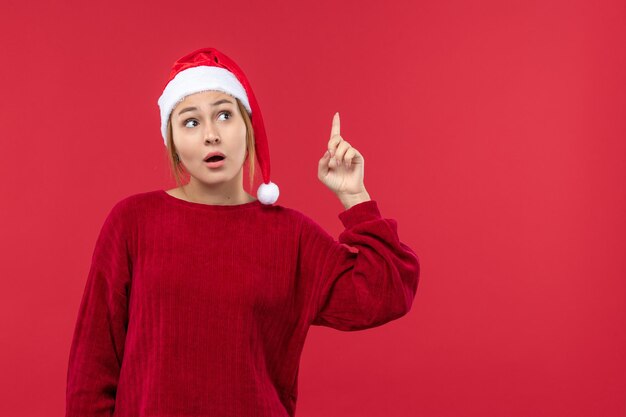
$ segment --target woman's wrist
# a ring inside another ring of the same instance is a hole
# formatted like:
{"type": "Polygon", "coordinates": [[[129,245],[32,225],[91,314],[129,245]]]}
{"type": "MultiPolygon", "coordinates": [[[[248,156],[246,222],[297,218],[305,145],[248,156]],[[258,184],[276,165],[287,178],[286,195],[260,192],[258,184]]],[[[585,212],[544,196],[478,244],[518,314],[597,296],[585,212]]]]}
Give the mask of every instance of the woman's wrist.
{"type": "Polygon", "coordinates": [[[369,194],[366,190],[362,190],[364,191],[354,194],[342,194],[344,193],[337,194],[337,196],[345,208],[346,210],[350,208],[355,205],[365,201],[370,201],[371,199],[369,194]]]}

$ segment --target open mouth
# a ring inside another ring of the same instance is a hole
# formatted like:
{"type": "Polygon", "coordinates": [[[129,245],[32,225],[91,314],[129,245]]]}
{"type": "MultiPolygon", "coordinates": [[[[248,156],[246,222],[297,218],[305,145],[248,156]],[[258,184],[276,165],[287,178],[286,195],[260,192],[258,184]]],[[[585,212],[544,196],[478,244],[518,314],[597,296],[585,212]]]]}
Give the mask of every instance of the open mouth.
{"type": "Polygon", "coordinates": [[[207,159],[205,159],[205,162],[215,162],[220,161],[224,159],[224,157],[219,155],[214,155],[207,159]]]}

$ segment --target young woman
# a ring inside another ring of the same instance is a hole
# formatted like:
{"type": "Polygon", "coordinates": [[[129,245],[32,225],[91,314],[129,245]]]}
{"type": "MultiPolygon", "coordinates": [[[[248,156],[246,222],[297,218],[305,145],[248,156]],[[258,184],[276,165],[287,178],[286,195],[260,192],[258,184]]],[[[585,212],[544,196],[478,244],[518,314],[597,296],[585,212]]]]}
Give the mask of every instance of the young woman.
{"type": "Polygon", "coordinates": [[[345,208],[338,216],[345,228],[337,241],[308,216],[294,209],[275,204],[279,194],[277,185],[270,181],[269,150],[260,110],[246,76],[231,59],[214,48],[201,48],[176,61],[160,100],[161,131],[179,187],[168,190],[157,190],[130,195],[115,204],[105,220],[95,247],[71,345],[67,378],[66,417],[103,416],[127,417],[158,416],[295,416],[299,361],[309,326],[316,325],[347,331],[369,329],[404,316],[411,308],[417,289],[420,269],[417,255],[398,238],[397,221],[382,217],[376,201],[371,199],[363,184],[364,160],[361,154],[341,137],[339,114],[334,114],[327,150],[318,165],[318,179],[335,193],[345,208]],[[257,158],[264,178],[255,198],[243,189],[243,166],[248,162],[251,187],[257,158]],[[180,174],[189,174],[188,183],[181,185],[180,174]]]}

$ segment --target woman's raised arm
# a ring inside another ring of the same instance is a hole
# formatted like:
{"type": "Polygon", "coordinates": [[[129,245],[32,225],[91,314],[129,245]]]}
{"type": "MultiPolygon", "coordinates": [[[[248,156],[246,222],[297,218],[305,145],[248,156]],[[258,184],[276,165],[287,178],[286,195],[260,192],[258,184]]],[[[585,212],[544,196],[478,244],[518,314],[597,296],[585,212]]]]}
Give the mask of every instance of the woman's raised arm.
{"type": "Polygon", "coordinates": [[[312,302],[308,311],[310,324],[330,327],[344,331],[361,330],[378,326],[403,316],[410,311],[417,289],[420,269],[418,257],[410,248],[399,240],[396,220],[382,218],[376,201],[370,200],[355,205],[340,213],[339,217],[345,227],[337,241],[311,219],[306,216],[302,226],[300,245],[300,269],[312,283],[312,302]]]}

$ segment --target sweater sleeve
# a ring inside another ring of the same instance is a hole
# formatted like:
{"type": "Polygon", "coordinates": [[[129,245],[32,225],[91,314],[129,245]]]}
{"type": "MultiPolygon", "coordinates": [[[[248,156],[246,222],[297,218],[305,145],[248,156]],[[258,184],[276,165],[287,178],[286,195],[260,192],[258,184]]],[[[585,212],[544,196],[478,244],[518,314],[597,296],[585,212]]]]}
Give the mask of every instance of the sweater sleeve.
{"type": "Polygon", "coordinates": [[[79,309],[70,350],[66,394],[66,417],[107,417],[113,415],[118,381],[121,369],[128,322],[128,297],[130,289],[131,266],[125,229],[123,225],[124,218],[119,202],[110,212],[105,221],[96,242],[89,271],[79,309]]]}
{"type": "Polygon", "coordinates": [[[376,201],[370,200],[355,205],[340,213],[339,217],[345,228],[337,241],[311,219],[306,218],[303,226],[301,240],[301,268],[314,282],[311,324],[329,327],[343,331],[354,331],[376,327],[403,316],[410,311],[417,289],[420,269],[418,257],[410,248],[399,240],[396,220],[382,218],[376,201]]]}

